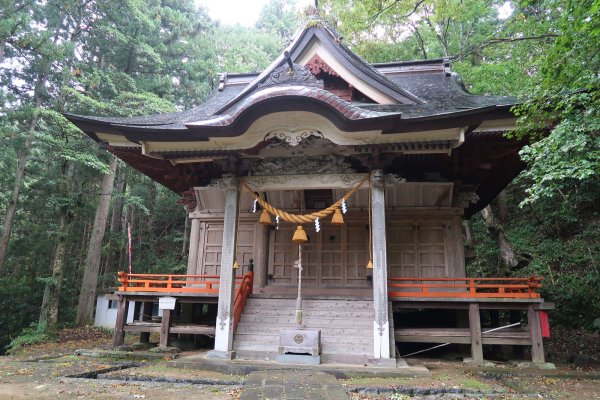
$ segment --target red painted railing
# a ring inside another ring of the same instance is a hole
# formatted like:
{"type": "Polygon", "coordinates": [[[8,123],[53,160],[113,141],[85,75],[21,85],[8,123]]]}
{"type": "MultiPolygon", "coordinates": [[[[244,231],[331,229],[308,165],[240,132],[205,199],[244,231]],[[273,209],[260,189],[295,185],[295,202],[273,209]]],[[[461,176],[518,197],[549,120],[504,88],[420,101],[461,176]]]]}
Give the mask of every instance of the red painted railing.
{"type": "Polygon", "coordinates": [[[533,276],[529,278],[408,278],[388,278],[388,297],[393,298],[506,298],[521,298],[525,299],[540,298],[540,293],[536,290],[540,288],[542,278],[533,276]]]}
{"type": "MultiPolygon", "coordinates": [[[[217,275],[185,275],[163,274],[129,274],[122,272],[118,272],[118,279],[121,284],[118,290],[122,292],[143,292],[174,293],[207,293],[218,294],[220,277],[217,275]]],[[[243,281],[247,279],[248,274],[235,277],[236,281],[236,286],[239,287],[243,281]]]]}
{"type": "Polygon", "coordinates": [[[251,271],[246,273],[243,278],[239,286],[239,290],[236,290],[236,293],[234,301],[234,317],[233,330],[235,331],[236,329],[244,309],[246,302],[248,298],[252,293],[253,285],[253,272],[251,271]]]}
{"type": "MultiPolygon", "coordinates": [[[[215,275],[184,275],[162,274],[129,274],[122,272],[118,272],[118,279],[122,285],[118,290],[122,292],[135,292],[178,293],[213,293],[218,295],[219,291],[219,283],[220,277],[215,275]]],[[[243,312],[248,297],[252,294],[253,282],[253,272],[249,271],[245,275],[235,276],[236,284],[233,313],[234,315],[234,322],[233,329],[235,330],[243,312]]]]}

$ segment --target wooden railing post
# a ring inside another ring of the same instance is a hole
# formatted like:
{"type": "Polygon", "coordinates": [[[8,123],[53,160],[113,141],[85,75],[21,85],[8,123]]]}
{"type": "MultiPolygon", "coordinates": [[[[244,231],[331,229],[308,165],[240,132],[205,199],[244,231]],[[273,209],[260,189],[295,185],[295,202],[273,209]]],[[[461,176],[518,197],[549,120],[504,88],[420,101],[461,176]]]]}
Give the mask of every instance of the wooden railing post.
{"type": "Polygon", "coordinates": [[[117,274],[117,278],[120,283],[121,283],[121,287],[119,289],[120,291],[124,291],[127,290],[128,283],[127,278],[127,274],[126,274],[120,270],[117,274]]]}

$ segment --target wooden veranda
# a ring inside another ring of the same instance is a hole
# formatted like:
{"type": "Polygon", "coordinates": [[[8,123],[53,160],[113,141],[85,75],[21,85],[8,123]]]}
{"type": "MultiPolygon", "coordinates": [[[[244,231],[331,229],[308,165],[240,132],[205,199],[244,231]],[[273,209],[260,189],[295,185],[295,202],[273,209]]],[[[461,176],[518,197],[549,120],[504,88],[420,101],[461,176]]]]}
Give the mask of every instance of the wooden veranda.
{"type": "MultiPolygon", "coordinates": [[[[148,313],[141,309],[138,320],[131,324],[126,323],[129,301],[141,302],[143,308],[149,303],[157,302],[160,297],[175,297],[179,303],[201,303],[208,304],[217,302],[219,291],[219,277],[211,275],[142,274],[129,274],[119,271],[118,278],[121,285],[115,293],[119,299],[119,303],[113,343],[113,347],[123,345],[125,332],[140,333],[140,342],[148,342],[150,333],[160,333],[159,345],[166,348],[170,334],[201,334],[211,336],[215,335],[215,323],[199,324],[173,324],[171,318],[172,310],[162,309],[162,318],[160,323],[149,322],[148,313]]],[[[247,298],[251,295],[253,286],[253,272],[250,271],[243,275],[235,276],[234,319],[234,331],[237,326],[243,311],[247,298]]]]}
{"type": "MultiPolygon", "coordinates": [[[[542,336],[546,310],[551,309],[553,304],[544,303],[540,296],[541,278],[533,277],[525,278],[388,278],[388,297],[394,311],[406,309],[444,309],[468,311],[468,328],[409,328],[405,327],[393,329],[396,342],[470,344],[472,360],[483,361],[483,344],[522,345],[531,347],[532,361],[538,363],[544,362],[542,336]],[[527,329],[517,328],[487,331],[482,330],[480,314],[482,310],[526,311],[527,315],[527,329]]],[[[115,346],[123,344],[124,332],[140,333],[140,341],[147,341],[149,333],[160,333],[160,346],[167,346],[169,334],[199,334],[215,336],[215,324],[195,325],[172,324],[170,310],[163,310],[162,322],[158,323],[145,321],[143,317],[131,324],[124,323],[128,301],[140,301],[144,305],[157,300],[160,296],[172,296],[182,303],[217,303],[219,289],[219,277],[214,275],[130,274],[121,272],[117,275],[121,285],[116,293],[120,299],[114,342],[115,346]]],[[[234,326],[235,330],[243,312],[246,300],[252,295],[253,271],[235,277],[234,326]]]]}

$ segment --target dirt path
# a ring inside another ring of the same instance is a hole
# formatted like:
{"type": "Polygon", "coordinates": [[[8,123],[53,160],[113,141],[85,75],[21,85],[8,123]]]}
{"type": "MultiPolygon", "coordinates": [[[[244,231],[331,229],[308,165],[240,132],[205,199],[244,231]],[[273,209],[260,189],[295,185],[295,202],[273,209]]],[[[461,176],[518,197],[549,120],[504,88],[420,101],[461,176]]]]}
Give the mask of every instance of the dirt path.
{"type": "MultiPolygon", "coordinates": [[[[71,341],[54,345],[46,344],[29,348],[18,356],[0,356],[0,399],[180,399],[225,400],[239,399],[246,377],[204,371],[170,368],[162,358],[154,361],[136,359],[137,366],[131,366],[131,361],[74,356],[73,349],[109,346],[107,337],[93,340],[71,341]],[[103,370],[100,379],[78,378],[68,376],[103,370]],[[128,363],[128,368],[106,372],[128,363]],[[41,355],[56,355],[45,359],[41,355]]],[[[600,399],[600,370],[585,370],[575,369],[568,365],[559,365],[557,370],[518,369],[506,364],[498,364],[494,367],[485,369],[464,366],[461,362],[447,362],[436,360],[421,359],[410,361],[425,365],[430,371],[429,375],[407,376],[392,378],[356,378],[338,381],[348,391],[348,398],[353,400],[464,399],[600,399]]]]}
{"type": "Polygon", "coordinates": [[[200,398],[204,400],[233,399],[239,397],[239,385],[207,385],[161,382],[130,382],[117,380],[70,378],[65,376],[104,369],[121,364],[117,362],[108,362],[77,358],[72,356],[41,362],[26,362],[12,359],[8,357],[0,357],[0,399],[157,399],[177,399],[200,398]]]}

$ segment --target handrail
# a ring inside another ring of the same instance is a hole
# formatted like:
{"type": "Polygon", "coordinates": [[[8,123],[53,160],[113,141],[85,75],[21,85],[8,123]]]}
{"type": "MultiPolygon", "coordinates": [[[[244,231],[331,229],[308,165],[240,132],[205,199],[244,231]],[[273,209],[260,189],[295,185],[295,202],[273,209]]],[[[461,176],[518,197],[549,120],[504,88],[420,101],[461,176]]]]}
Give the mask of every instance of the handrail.
{"type": "Polygon", "coordinates": [[[541,288],[542,278],[532,276],[528,278],[418,278],[408,277],[388,279],[388,297],[392,298],[396,297],[401,298],[411,297],[424,298],[438,297],[451,298],[521,298],[525,299],[541,297],[537,289],[541,288]]]}
{"type": "MultiPolygon", "coordinates": [[[[130,274],[123,272],[118,272],[117,276],[121,285],[118,290],[124,292],[148,292],[171,293],[211,293],[218,294],[219,290],[220,277],[217,275],[189,275],[167,274],[130,274]]],[[[236,281],[236,286],[240,286],[245,277],[241,275],[235,277],[236,281]]]]}
{"type": "Polygon", "coordinates": [[[234,314],[233,331],[235,332],[236,329],[244,309],[246,302],[248,298],[252,293],[253,287],[253,272],[249,270],[244,276],[236,293],[234,301],[234,314]]]}

